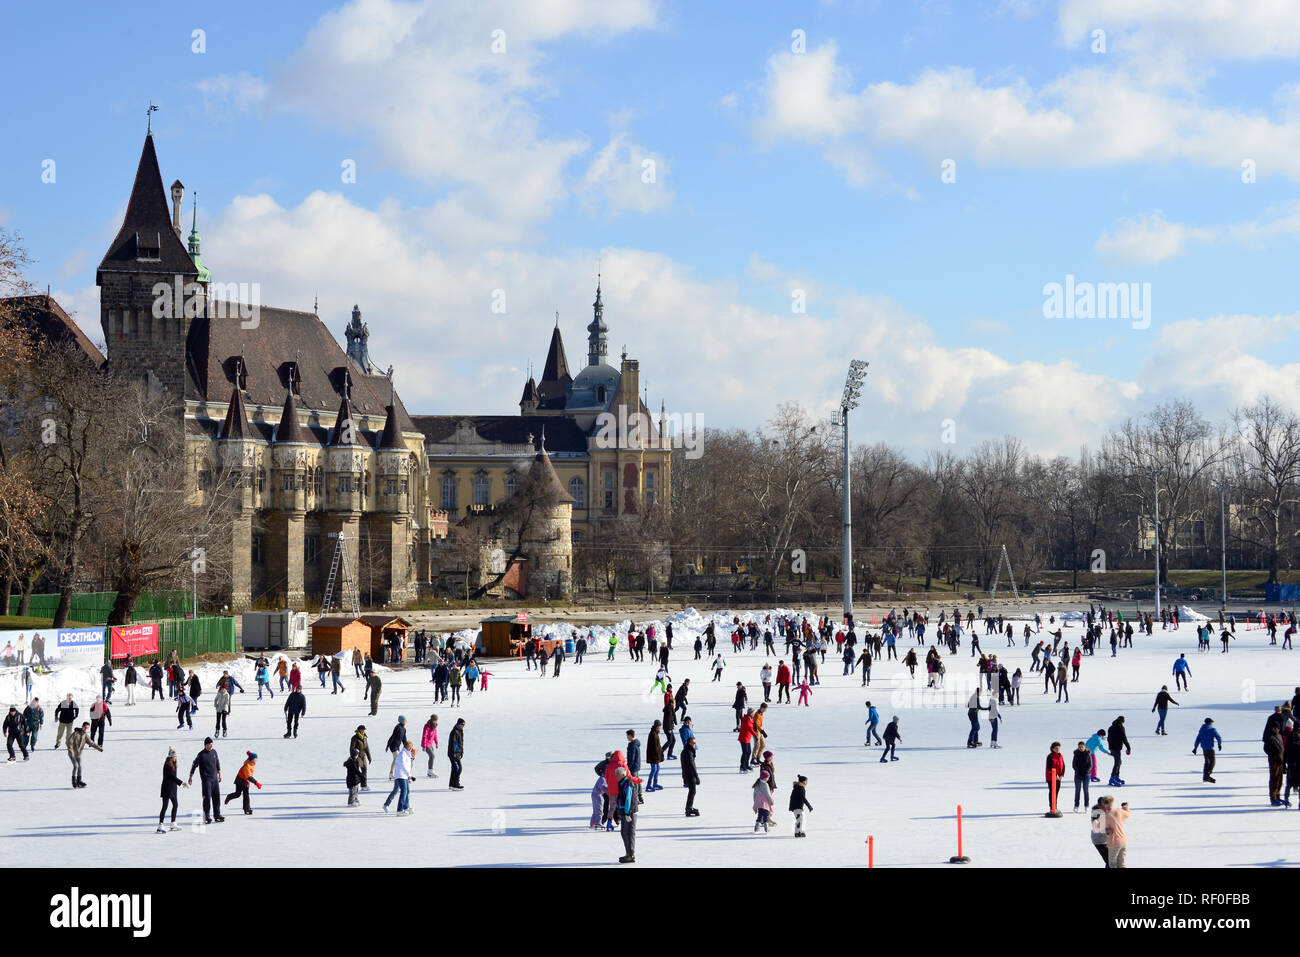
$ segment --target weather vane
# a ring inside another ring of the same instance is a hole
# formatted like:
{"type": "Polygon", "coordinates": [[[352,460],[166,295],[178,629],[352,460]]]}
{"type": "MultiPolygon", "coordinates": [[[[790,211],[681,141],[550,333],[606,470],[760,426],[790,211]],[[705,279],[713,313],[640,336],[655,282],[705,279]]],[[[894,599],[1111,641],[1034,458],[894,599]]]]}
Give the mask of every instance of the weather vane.
{"type": "Polygon", "coordinates": [[[147,112],[147,133],[151,135],[151,114],[159,109],[159,107],[150,101],[147,112]]]}

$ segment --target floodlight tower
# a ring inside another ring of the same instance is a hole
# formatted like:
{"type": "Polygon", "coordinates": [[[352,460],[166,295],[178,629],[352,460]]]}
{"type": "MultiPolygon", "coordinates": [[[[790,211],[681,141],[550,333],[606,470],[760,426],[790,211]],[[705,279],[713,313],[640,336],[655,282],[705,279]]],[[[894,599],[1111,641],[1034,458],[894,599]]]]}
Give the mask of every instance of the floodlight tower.
{"type": "Polygon", "coordinates": [[[840,421],[843,433],[843,612],[846,620],[851,619],[853,611],[851,525],[849,411],[858,407],[861,394],[861,388],[867,373],[868,362],[854,359],[850,364],[842,396],[840,421]]]}

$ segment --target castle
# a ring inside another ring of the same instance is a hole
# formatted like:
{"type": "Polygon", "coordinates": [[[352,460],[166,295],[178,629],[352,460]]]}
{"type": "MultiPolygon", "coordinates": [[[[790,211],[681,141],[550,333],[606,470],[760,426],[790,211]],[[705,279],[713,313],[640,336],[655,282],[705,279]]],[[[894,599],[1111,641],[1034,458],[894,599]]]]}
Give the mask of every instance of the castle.
{"type": "Polygon", "coordinates": [[[526,571],[506,579],[520,593],[567,597],[573,588],[573,546],[602,523],[667,508],[671,460],[663,406],[656,425],[640,393],[639,363],[623,354],[618,370],[607,363],[607,334],[599,281],[588,331],[587,365],[574,376],[570,373],[557,318],[540,383],[528,376],[516,415],[409,415],[393,385],[391,368],[382,374],[369,357],[369,329],[354,305],[342,348],[317,314],[245,302],[233,284],[214,281],[202,258],[196,221],[182,241],[183,186],[178,179],[165,191],[151,132],[145,140],[123,222],[97,270],[101,324],[110,365],[136,373],[159,399],[181,405],[194,494],[202,496],[218,474],[238,476],[238,490],[228,530],[233,564],[228,599],[232,610],[273,601],[300,608],[323,592],[336,536],[343,535],[376,603],[400,605],[429,592],[445,569],[447,527],[466,522],[512,498],[524,474],[531,473],[553,487],[553,508],[525,544],[526,571]],[[640,428],[610,430],[612,420],[636,420],[640,428]]]}

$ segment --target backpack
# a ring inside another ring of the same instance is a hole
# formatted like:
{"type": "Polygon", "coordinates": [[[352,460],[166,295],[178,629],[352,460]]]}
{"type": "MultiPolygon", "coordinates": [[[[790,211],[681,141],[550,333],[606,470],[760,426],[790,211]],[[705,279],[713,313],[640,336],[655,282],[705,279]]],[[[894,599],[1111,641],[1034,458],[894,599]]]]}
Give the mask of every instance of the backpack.
{"type": "Polygon", "coordinates": [[[1105,815],[1100,808],[1094,808],[1091,813],[1091,836],[1093,844],[1103,844],[1107,842],[1107,836],[1105,819],[1105,815]]]}
{"type": "Polygon", "coordinates": [[[622,780],[619,787],[618,802],[618,807],[621,812],[626,815],[630,815],[634,812],[634,808],[636,803],[636,790],[630,776],[622,780]]]}

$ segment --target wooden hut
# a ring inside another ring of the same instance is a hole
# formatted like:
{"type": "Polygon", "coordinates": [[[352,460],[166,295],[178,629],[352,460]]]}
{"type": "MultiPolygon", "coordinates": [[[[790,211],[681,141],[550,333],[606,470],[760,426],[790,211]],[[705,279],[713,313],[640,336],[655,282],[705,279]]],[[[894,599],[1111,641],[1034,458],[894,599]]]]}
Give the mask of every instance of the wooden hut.
{"type": "Polygon", "coordinates": [[[371,633],[368,648],[373,660],[377,662],[390,662],[392,656],[390,651],[393,639],[399,640],[402,647],[406,647],[406,636],[409,625],[403,618],[382,614],[369,614],[360,616],[357,620],[369,628],[371,633]]]}
{"type": "Polygon", "coordinates": [[[373,639],[371,626],[360,618],[349,616],[325,616],[312,623],[310,639],[312,651],[318,655],[333,655],[347,648],[354,649],[358,655],[371,652],[373,639]]]}
{"type": "Polygon", "coordinates": [[[481,620],[482,646],[486,655],[493,657],[506,657],[515,654],[516,643],[524,641],[531,637],[532,623],[519,620],[520,616],[493,616],[481,620]]]}

